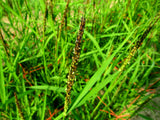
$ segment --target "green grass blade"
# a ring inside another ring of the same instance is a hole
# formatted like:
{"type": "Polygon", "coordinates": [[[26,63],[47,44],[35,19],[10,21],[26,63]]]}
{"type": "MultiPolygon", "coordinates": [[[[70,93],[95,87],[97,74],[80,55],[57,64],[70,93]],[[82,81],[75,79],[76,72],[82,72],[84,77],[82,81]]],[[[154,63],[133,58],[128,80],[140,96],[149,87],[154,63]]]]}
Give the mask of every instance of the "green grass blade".
{"type": "Polygon", "coordinates": [[[41,120],[44,120],[45,116],[46,105],[47,97],[47,91],[46,89],[44,97],[43,106],[42,113],[41,120]]]}
{"type": "Polygon", "coordinates": [[[5,104],[6,99],[5,86],[5,81],[4,74],[3,71],[4,73],[3,68],[2,57],[2,53],[0,49],[0,94],[2,103],[5,104]]]}
{"type": "Polygon", "coordinates": [[[41,90],[51,90],[57,92],[64,92],[65,93],[66,92],[65,89],[66,88],[53,86],[46,85],[42,85],[40,86],[35,86],[27,87],[27,88],[41,90]]]}

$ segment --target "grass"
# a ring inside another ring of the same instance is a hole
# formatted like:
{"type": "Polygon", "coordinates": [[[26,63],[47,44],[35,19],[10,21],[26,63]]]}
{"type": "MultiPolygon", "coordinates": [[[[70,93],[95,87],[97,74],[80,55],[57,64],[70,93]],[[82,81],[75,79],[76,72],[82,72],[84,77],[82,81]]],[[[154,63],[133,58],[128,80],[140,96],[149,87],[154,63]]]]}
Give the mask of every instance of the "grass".
{"type": "MultiPolygon", "coordinates": [[[[10,119],[21,119],[30,120],[34,119],[47,120],[55,119],[54,120],[64,119],[89,120],[95,119],[100,120],[111,119],[130,119],[134,116],[150,101],[154,98],[159,97],[159,93],[155,90],[160,86],[160,77],[159,73],[160,67],[160,44],[159,40],[160,36],[160,20],[159,22],[160,14],[159,8],[160,2],[151,0],[140,0],[112,1],[100,0],[102,1],[89,0],[85,1],[81,0],[77,1],[63,0],[49,0],[44,2],[43,0],[21,0],[15,1],[5,0],[0,3],[0,42],[0,118],[1,120],[10,119]],[[71,103],[68,103],[68,107],[65,112],[66,116],[64,118],[64,106],[66,94],[67,82],[67,77],[69,73],[72,62],[73,50],[78,32],[80,28],[81,16],[85,16],[85,27],[82,39],[80,56],[78,65],[77,64],[76,80],[71,88],[70,95],[71,103]]],[[[147,119],[148,118],[142,115],[140,116],[147,119]]]]}

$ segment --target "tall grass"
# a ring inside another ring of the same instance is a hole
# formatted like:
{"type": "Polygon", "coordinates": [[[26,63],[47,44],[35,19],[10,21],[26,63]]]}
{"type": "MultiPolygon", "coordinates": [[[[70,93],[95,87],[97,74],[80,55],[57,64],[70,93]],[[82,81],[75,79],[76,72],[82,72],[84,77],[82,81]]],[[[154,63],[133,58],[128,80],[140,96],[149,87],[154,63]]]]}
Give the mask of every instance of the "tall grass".
{"type": "Polygon", "coordinates": [[[117,119],[129,119],[138,113],[143,107],[147,103],[154,98],[159,96],[156,90],[160,85],[160,77],[159,73],[160,65],[160,50],[158,49],[160,46],[159,40],[160,34],[160,22],[159,1],[145,0],[110,1],[102,0],[101,1],[89,0],[85,1],[81,0],[77,1],[65,0],[36,0],[32,1],[20,0],[14,1],[6,0],[0,2],[0,42],[0,115],[0,119],[25,119],[58,120],[64,117],[64,108],[66,93],[65,89],[67,85],[67,79],[72,63],[73,49],[75,46],[76,37],[78,33],[82,15],[86,16],[85,27],[80,54],[79,63],[76,67],[78,71],[75,71],[76,80],[71,88],[70,95],[71,103],[69,103],[65,112],[66,116],[65,119],[89,120],[96,119],[108,120],[117,119]]]}

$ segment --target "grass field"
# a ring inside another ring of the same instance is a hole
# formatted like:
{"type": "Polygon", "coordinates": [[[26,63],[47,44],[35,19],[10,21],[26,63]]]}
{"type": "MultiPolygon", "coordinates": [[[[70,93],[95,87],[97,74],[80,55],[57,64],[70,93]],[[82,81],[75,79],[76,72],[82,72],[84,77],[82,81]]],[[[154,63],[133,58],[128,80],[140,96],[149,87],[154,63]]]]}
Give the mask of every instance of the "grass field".
{"type": "MultiPolygon", "coordinates": [[[[156,0],[75,0],[1,0],[0,5],[0,119],[5,120],[95,120],[125,120],[130,119],[138,113],[151,100],[160,96],[156,89],[160,86],[160,8],[160,1],[156,0]]],[[[148,120],[149,117],[141,115],[142,118],[148,120]]]]}

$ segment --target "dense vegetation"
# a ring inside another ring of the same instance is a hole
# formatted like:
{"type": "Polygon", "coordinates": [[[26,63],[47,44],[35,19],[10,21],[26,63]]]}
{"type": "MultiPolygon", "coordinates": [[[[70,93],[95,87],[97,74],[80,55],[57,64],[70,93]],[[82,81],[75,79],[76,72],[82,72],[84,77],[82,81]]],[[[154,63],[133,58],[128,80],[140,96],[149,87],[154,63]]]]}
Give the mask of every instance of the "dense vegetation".
{"type": "Polygon", "coordinates": [[[160,20],[160,2],[157,0],[87,0],[8,0],[1,0],[0,5],[0,94],[0,119],[5,120],[11,119],[39,120],[64,119],[83,120],[128,119],[137,114],[139,110],[151,100],[159,95],[156,90],[160,85],[160,40],[160,20]],[[76,52],[75,43],[79,32],[82,15],[85,20],[85,24],[83,36],[78,47],[82,48],[76,52]],[[67,77],[70,72],[77,78],[74,82],[66,82],[72,77],[67,77]],[[66,97],[72,101],[67,103],[66,113],[63,112],[65,100],[66,97]],[[66,88],[72,90],[66,96],[66,88]],[[76,55],[75,54],[81,57],[77,59],[71,57],[76,55]],[[73,84],[67,87],[67,83],[73,84]],[[77,68],[73,71],[69,69],[77,68]]]}

